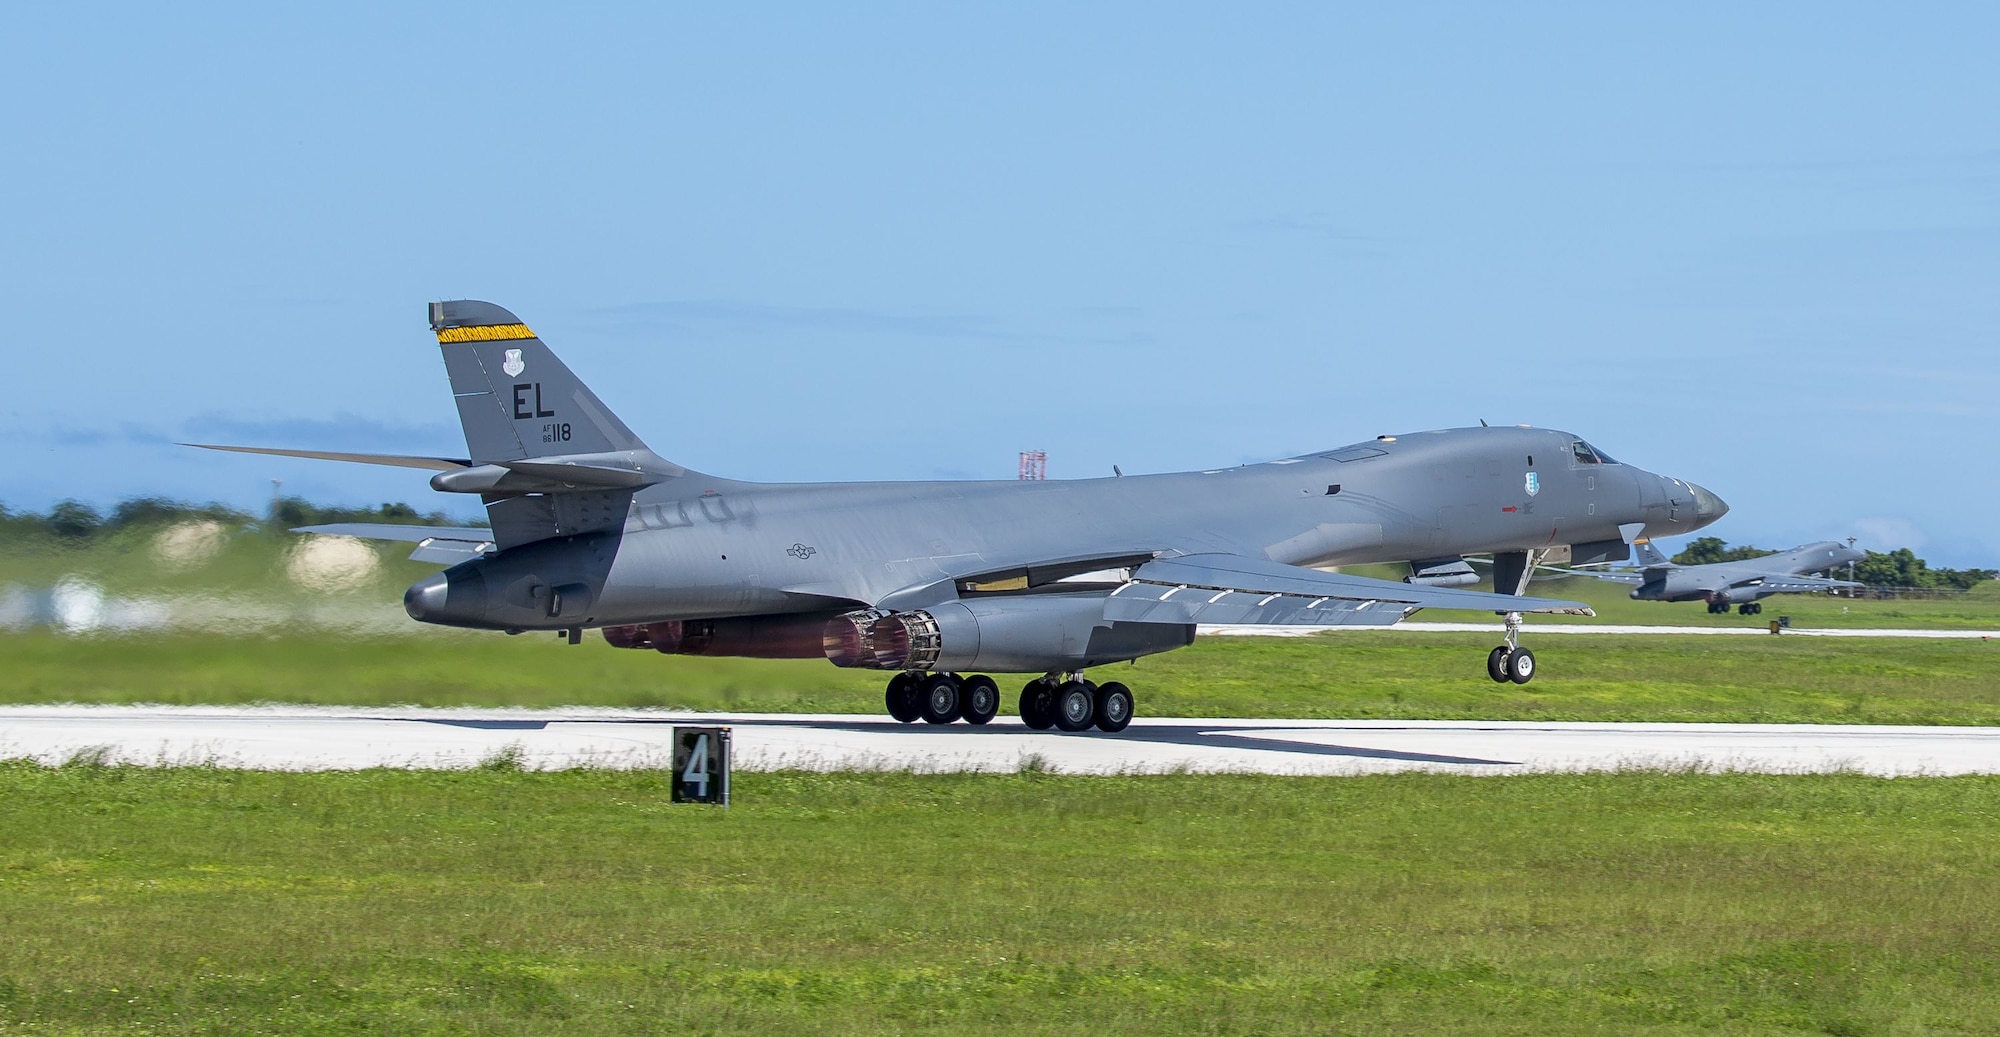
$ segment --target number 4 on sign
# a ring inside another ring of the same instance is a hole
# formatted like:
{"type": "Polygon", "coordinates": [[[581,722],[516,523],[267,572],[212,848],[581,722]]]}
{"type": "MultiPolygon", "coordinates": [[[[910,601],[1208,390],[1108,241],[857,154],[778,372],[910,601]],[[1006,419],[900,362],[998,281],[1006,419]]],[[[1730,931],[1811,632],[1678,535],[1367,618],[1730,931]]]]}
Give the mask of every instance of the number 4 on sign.
{"type": "Polygon", "coordinates": [[[676,728],[673,736],[674,754],[671,761],[673,802],[698,802],[728,806],[730,801],[730,729],[726,727],[704,727],[700,728],[676,728]]]}
{"type": "Polygon", "coordinates": [[[679,777],[681,781],[694,787],[693,799],[705,801],[709,798],[709,774],[708,770],[709,750],[709,734],[700,734],[696,739],[691,750],[689,761],[679,777]]]}

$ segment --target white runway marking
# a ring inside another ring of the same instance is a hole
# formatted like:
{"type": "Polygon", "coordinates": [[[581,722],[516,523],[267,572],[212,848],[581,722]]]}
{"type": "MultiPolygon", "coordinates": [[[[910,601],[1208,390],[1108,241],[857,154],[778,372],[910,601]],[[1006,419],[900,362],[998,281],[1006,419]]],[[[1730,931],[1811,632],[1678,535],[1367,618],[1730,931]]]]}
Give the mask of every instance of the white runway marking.
{"type": "MultiPolygon", "coordinates": [[[[1199,635],[1296,637],[1350,630],[1390,630],[1408,632],[1482,632],[1498,635],[1504,631],[1504,623],[1431,622],[1411,620],[1388,627],[1333,627],[1257,625],[1199,626],[1199,635]]],[[[1531,637],[1546,634],[1675,635],[1748,635],[1771,636],[1767,623],[1757,626],[1723,627],[1600,624],[1538,623],[1530,616],[1524,632],[1531,637]]],[[[2000,636],[2000,631],[1968,629],[1865,628],[1840,629],[1824,628],[1787,628],[1780,636],[1946,639],[1971,639],[1992,640],[2000,636]]]]}
{"type": "Polygon", "coordinates": [[[466,767],[511,750],[529,767],[665,767],[674,724],[732,726],[738,769],[907,769],[921,772],[1012,771],[1030,765],[1061,773],[1150,773],[1168,771],[1340,775],[1412,770],[1491,774],[1643,768],[1732,770],[1789,773],[1851,771],[1887,776],[2000,773],[2000,728],[1795,725],[1548,723],[1513,721],[1341,721],[1140,718],[1123,734],[1035,732],[1006,716],[985,727],[908,725],[866,715],[707,714],[577,708],[557,710],[265,707],[0,706],[0,756],[52,762],[100,750],[108,761],[142,764],[202,763],[262,769],[312,770],[375,767],[466,767]]]}

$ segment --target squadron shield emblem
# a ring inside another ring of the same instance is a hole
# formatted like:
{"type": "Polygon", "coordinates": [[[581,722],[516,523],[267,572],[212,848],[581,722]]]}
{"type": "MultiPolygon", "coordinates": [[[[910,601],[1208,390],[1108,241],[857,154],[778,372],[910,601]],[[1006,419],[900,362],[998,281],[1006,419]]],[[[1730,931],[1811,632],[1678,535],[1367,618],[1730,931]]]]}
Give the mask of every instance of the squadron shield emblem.
{"type": "Polygon", "coordinates": [[[522,349],[505,349],[502,369],[510,377],[517,377],[522,374],[525,369],[525,364],[522,358],[522,349]]]}
{"type": "Polygon", "coordinates": [[[1525,477],[1525,492],[1530,496],[1538,495],[1539,487],[1539,480],[1538,473],[1533,471],[1528,471],[1525,477]]]}

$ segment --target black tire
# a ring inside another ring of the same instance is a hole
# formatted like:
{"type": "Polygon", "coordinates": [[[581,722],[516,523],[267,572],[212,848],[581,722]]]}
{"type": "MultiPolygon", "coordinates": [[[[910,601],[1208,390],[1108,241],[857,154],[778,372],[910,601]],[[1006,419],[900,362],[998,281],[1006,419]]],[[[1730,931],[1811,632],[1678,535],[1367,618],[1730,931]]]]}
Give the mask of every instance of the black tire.
{"type": "Polygon", "coordinates": [[[1536,671],[1536,663],[1532,652],[1524,647],[1515,650],[1508,658],[1507,665],[1509,679],[1516,684],[1528,684],[1533,678],[1536,671]]]}
{"type": "Polygon", "coordinates": [[[917,696],[922,719],[928,724],[939,725],[949,724],[959,719],[961,712],[961,695],[960,682],[954,675],[947,673],[935,673],[920,682],[917,696]]]}
{"type": "Polygon", "coordinates": [[[1098,687],[1095,693],[1093,719],[1095,726],[1106,733],[1115,733],[1123,730],[1130,724],[1135,712],[1134,694],[1120,682],[1109,682],[1098,687]]]}
{"type": "Polygon", "coordinates": [[[1055,725],[1054,687],[1045,680],[1030,681],[1023,689],[1019,701],[1020,716],[1025,726],[1037,730],[1046,730],[1055,725]]]}
{"type": "Polygon", "coordinates": [[[1001,697],[997,683],[990,677],[983,675],[975,675],[962,681],[960,690],[961,718],[971,725],[984,725],[991,721],[999,712],[1001,697]]]}
{"type": "Polygon", "coordinates": [[[1493,648],[1489,655],[1487,661],[1487,671],[1490,678],[1497,683],[1507,683],[1510,679],[1508,668],[1509,649],[1504,645],[1493,648]]]}
{"type": "Polygon", "coordinates": [[[1070,681],[1056,689],[1053,702],[1054,723],[1057,728],[1065,732],[1078,732],[1089,728],[1095,719],[1096,702],[1093,686],[1083,681],[1070,681]]]}
{"type": "Polygon", "coordinates": [[[919,675],[903,671],[890,679],[885,694],[885,702],[889,715],[901,723],[914,723],[923,712],[918,694],[919,675]]]}

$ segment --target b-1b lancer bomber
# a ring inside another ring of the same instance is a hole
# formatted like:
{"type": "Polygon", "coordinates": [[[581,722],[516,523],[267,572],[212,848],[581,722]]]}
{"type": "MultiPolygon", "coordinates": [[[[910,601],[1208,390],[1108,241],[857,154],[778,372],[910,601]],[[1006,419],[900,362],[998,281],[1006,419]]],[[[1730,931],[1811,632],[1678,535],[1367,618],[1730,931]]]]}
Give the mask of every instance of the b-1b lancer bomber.
{"type": "Polygon", "coordinates": [[[1632,599],[1677,602],[1705,600],[1710,614],[1727,613],[1733,604],[1743,616],[1762,613],[1761,599],[1780,593],[1803,593],[1864,586],[1858,582],[1808,575],[1866,559],[1866,552],[1832,540],[1805,545],[1784,552],[1744,560],[1691,565],[1675,565],[1650,542],[1636,543],[1639,569],[1551,569],[1571,575],[1583,575],[1632,586],[1632,599]]]}
{"type": "Polygon", "coordinates": [[[1382,437],[1338,449],[1226,469],[1084,480],[762,484],[702,475],[656,455],[513,314],[486,301],[432,303],[428,311],[466,436],[467,458],[415,457],[242,447],[220,449],[430,469],[433,489],[481,496],[491,528],[340,524],[305,531],[415,542],[413,558],[452,564],[408,589],[405,609],[420,622],[512,632],[562,631],[573,644],[594,627],[614,646],[679,654],[828,659],[836,665],[887,671],[886,709],[900,721],[988,723],[1000,709],[1000,687],[986,672],[1033,674],[1018,698],[1022,720],[1032,728],[1123,730],[1135,712],[1133,693],[1122,683],[1085,680],[1086,669],[1186,646],[1200,624],[1390,625],[1424,607],[1505,614],[1506,641],[1488,654],[1492,678],[1527,683],[1536,661],[1518,639],[1521,612],[1591,613],[1580,603],[1522,597],[1537,561],[1564,545],[1575,562],[1624,560],[1634,537],[1685,534],[1718,518],[1727,506],[1704,488],[1616,462],[1574,435],[1549,429],[1478,427],[1382,437]],[[1412,560],[1412,579],[1399,583],[1320,571],[1312,566],[1412,560]],[[1466,552],[1493,553],[1500,595],[1463,590],[1466,552]]]}

